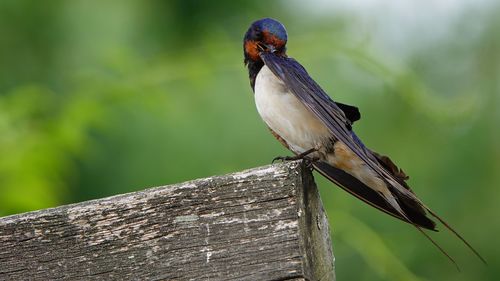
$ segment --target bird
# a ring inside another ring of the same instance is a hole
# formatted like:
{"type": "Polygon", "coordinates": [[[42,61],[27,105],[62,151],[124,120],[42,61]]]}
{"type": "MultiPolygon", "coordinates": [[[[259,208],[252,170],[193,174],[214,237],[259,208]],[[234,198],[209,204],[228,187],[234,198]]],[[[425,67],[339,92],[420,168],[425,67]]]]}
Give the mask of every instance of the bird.
{"type": "Polygon", "coordinates": [[[361,118],[360,110],[355,106],[334,101],[311,77],[301,64],[287,55],[288,34],[283,24],[273,18],[263,18],[253,22],[245,33],[243,41],[244,63],[247,68],[257,110],[262,119],[276,139],[295,155],[274,158],[284,160],[307,159],[312,168],[332,182],[366,203],[400,220],[410,224],[419,231],[458,268],[454,259],[422,229],[437,231],[436,224],[432,218],[437,219],[459,239],[486,265],[485,259],[453,228],[420,200],[406,182],[410,177],[387,156],[378,153],[366,147],[354,131],[353,124],[361,118]]]}

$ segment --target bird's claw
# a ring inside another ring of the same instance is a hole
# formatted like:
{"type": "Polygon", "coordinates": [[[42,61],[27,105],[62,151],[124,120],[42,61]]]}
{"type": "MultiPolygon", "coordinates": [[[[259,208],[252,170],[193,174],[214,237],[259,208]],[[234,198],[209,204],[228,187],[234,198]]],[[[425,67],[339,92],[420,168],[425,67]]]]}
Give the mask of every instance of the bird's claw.
{"type": "Polygon", "coordinates": [[[274,165],[274,162],[279,160],[283,162],[286,161],[300,160],[304,160],[312,162],[316,161],[317,159],[306,157],[310,154],[318,150],[315,148],[313,148],[301,153],[294,156],[278,156],[273,159],[272,162],[274,165]]]}
{"type": "Polygon", "coordinates": [[[272,163],[273,165],[276,161],[280,161],[282,162],[286,161],[295,160],[294,157],[286,156],[278,156],[274,158],[273,158],[272,163]]]}
{"type": "Polygon", "coordinates": [[[311,170],[314,168],[313,166],[316,161],[319,161],[319,158],[315,157],[304,157],[303,160],[305,164],[305,167],[311,170]]]}
{"type": "Polygon", "coordinates": [[[272,160],[272,164],[273,164],[277,161],[281,161],[281,162],[297,160],[303,160],[304,163],[306,168],[310,170],[311,170],[315,167],[313,167],[314,163],[315,162],[319,160],[320,159],[316,157],[310,158],[312,157],[306,157],[286,156],[277,156],[272,160]]]}

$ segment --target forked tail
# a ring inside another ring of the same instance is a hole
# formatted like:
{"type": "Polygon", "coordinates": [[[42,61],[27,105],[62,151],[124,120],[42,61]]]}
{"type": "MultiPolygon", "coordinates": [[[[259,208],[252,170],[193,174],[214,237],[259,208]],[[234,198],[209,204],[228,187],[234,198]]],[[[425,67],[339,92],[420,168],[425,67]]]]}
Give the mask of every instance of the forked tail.
{"type": "Polygon", "coordinates": [[[435,218],[438,220],[451,232],[465,244],[475,255],[477,257],[486,265],[488,265],[486,261],[472,245],[464,238],[453,228],[433,211],[426,206],[425,205],[426,210],[435,218]]]}
{"type": "MultiPolygon", "coordinates": [[[[384,197],[349,174],[322,161],[318,161],[313,163],[315,169],[328,179],[346,191],[357,197],[366,203],[394,217],[412,225],[421,233],[445,256],[456,266],[457,270],[460,270],[456,262],[447,252],[422,229],[423,228],[436,231],[434,222],[426,216],[425,211],[413,207],[414,205],[407,202],[408,198],[400,198],[397,192],[393,194],[398,200],[400,208],[394,208],[384,197]]],[[[438,220],[467,246],[482,262],[486,264],[485,259],[456,231],[452,227],[429,208],[422,204],[426,211],[438,220]]]]}

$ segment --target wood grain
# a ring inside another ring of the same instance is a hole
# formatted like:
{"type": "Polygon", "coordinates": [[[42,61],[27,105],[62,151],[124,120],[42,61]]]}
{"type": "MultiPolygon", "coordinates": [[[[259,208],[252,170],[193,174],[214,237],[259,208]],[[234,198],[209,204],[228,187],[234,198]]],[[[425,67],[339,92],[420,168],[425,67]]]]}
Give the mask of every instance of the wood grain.
{"type": "Polygon", "coordinates": [[[295,161],[257,168],[233,174],[218,176],[177,184],[147,189],[142,191],[50,209],[0,218],[0,280],[335,280],[329,226],[311,172],[299,161],[295,161]]]}

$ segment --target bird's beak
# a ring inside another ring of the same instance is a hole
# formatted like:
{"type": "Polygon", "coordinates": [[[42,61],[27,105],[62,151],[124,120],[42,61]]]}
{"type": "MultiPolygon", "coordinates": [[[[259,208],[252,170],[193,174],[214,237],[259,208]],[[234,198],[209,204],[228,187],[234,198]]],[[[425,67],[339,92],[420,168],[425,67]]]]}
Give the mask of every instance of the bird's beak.
{"type": "Polygon", "coordinates": [[[276,48],[272,45],[268,44],[264,44],[264,45],[266,48],[268,52],[272,53],[276,52],[276,48]]]}
{"type": "Polygon", "coordinates": [[[271,44],[267,44],[259,43],[258,46],[260,52],[267,52],[274,53],[276,52],[276,48],[272,45],[271,44]]]}

